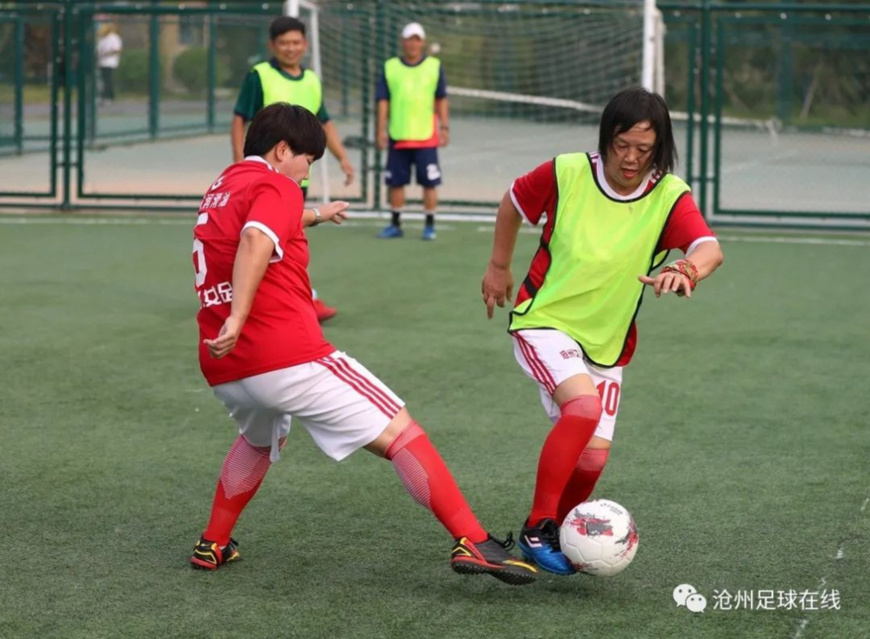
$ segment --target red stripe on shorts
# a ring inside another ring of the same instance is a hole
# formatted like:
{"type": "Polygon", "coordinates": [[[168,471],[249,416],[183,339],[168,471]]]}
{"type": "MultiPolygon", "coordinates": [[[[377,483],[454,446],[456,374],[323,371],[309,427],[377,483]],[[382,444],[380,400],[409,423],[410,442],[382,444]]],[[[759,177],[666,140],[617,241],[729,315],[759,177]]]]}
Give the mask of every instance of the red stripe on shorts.
{"type": "Polygon", "coordinates": [[[543,385],[551,395],[555,392],[556,386],[555,381],[551,374],[537,354],[533,346],[518,333],[514,333],[513,336],[517,340],[524,355],[531,369],[536,380],[543,385]]]}
{"type": "Polygon", "coordinates": [[[401,406],[394,400],[382,389],[369,379],[365,377],[362,373],[354,369],[348,361],[344,359],[335,359],[334,361],[363,387],[368,389],[372,394],[380,398],[385,405],[394,411],[394,415],[401,410],[401,406]]]}
{"type": "Polygon", "coordinates": [[[378,410],[391,419],[394,417],[398,410],[391,412],[389,405],[384,403],[377,395],[373,394],[360,384],[337,365],[337,360],[321,359],[316,361],[325,367],[337,377],[347,384],[363,397],[372,403],[378,410]]]}

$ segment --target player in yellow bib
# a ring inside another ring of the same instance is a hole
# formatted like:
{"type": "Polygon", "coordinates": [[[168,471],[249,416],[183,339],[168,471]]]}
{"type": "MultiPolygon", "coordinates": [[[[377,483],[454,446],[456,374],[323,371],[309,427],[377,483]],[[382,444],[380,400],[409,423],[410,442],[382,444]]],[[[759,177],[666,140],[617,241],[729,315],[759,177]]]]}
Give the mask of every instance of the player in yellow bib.
{"type": "Polygon", "coordinates": [[[608,459],[621,392],[623,366],[628,364],[636,345],[635,319],[646,286],[652,286],[656,297],[670,293],[689,298],[697,283],[711,275],[723,261],[722,252],[691,195],[688,185],[671,173],[677,157],[668,110],[663,98],[638,87],[619,92],[605,107],[600,123],[598,152],[561,154],[516,180],[505,195],[498,210],[492,254],[482,282],[482,293],[488,316],[512,298],[513,281],[511,265],[517,235],[523,219],[534,225],[543,221],[542,239],[518,292],[509,327],[517,361],[527,375],[537,382],[544,407],[553,424],[540,453],[532,508],[522,530],[519,545],[527,559],[556,574],[572,574],[575,570],[559,547],[559,526],[572,507],[588,499],[608,459]],[[653,275],[672,249],[682,249],[686,258],[672,262],[653,275]]]}
{"type": "Polygon", "coordinates": [[[425,218],[422,240],[435,241],[435,218],[437,203],[437,188],[441,183],[441,171],[438,159],[438,147],[445,147],[449,141],[449,107],[444,72],[440,60],[425,54],[425,31],[419,23],[409,23],[402,29],[401,38],[403,55],[386,61],[376,89],[377,113],[377,147],[388,150],[387,164],[384,176],[388,187],[392,222],[377,235],[384,239],[402,238],[404,234],[401,224],[401,215],[405,200],[405,186],[410,183],[413,165],[417,183],[422,187],[425,218]]]}
{"type": "MultiPolygon", "coordinates": [[[[316,115],[323,127],[327,142],[327,147],[339,163],[345,176],[345,186],[354,180],[354,171],[336,128],[330,118],[323,101],[323,94],[320,79],[315,72],[302,66],[302,61],[307,51],[308,45],[304,23],[295,18],[283,16],[273,20],[270,26],[270,46],[274,57],[254,66],[246,77],[236,103],[231,128],[231,136],[234,162],[240,162],[244,159],[243,150],[246,126],[262,108],[271,104],[282,102],[301,106],[316,115]]],[[[320,321],[326,321],[338,312],[317,298],[315,293],[314,304],[320,321]]],[[[303,190],[303,195],[307,196],[308,179],[299,183],[303,190]]]]}

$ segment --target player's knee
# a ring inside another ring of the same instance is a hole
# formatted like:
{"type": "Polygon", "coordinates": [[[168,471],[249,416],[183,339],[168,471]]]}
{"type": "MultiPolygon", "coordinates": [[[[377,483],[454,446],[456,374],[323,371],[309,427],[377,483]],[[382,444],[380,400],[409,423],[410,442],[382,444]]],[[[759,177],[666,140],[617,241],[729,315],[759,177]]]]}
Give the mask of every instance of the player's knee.
{"type": "Polygon", "coordinates": [[[580,457],[577,464],[577,469],[584,472],[591,473],[600,474],[603,470],[607,462],[609,454],[609,448],[587,448],[583,452],[580,457]]]}
{"type": "Polygon", "coordinates": [[[384,455],[387,459],[391,459],[401,450],[417,438],[427,435],[422,426],[412,419],[411,420],[399,425],[395,425],[392,434],[396,436],[390,437],[391,441],[385,446],[384,455]]]}
{"type": "Polygon", "coordinates": [[[591,421],[597,424],[601,417],[603,408],[601,400],[598,395],[582,395],[571,398],[560,406],[562,418],[581,423],[587,423],[591,421]]]}

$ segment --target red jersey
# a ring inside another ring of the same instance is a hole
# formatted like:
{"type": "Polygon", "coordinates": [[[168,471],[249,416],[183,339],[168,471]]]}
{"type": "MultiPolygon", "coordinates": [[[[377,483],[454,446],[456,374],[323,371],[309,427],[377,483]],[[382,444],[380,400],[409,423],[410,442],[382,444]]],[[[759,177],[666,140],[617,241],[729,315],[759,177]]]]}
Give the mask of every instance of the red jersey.
{"type": "Polygon", "coordinates": [[[319,359],[336,350],[324,339],[312,302],[312,293],[307,271],[309,260],[308,246],[302,223],[304,201],[301,189],[294,181],[280,174],[261,158],[249,158],[226,169],[211,186],[202,201],[194,233],[193,260],[195,272],[195,287],[202,306],[197,316],[199,327],[199,356],[202,373],[212,386],[319,359]],[[212,359],[202,339],[215,339],[231,310],[233,269],[242,231],[249,227],[258,228],[274,242],[274,253],[256,292],[251,310],[234,349],[222,359],[212,359]]]}
{"type": "MultiPolygon", "coordinates": [[[[549,160],[513,182],[510,191],[511,199],[523,218],[533,225],[537,225],[546,214],[547,224],[552,224],[557,200],[557,186],[554,160],[549,160]]],[[[702,240],[715,238],[689,192],[678,199],[667,221],[655,252],[680,248],[685,253],[702,240]]],[[[593,170],[597,172],[597,182],[610,199],[632,199],[655,186],[657,176],[651,173],[639,187],[637,192],[628,196],[621,196],[610,189],[603,175],[603,164],[598,154],[594,153],[590,155],[593,170]]],[[[623,351],[615,366],[626,366],[635,352],[637,340],[636,324],[632,321],[623,351]]],[[[541,278],[549,265],[549,259],[537,259],[547,257],[538,252],[530,267],[530,271],[535,271],[541,278]]],[[[530,294],[521,287],[516,297],[516,305],[529,298],[530,294]]]]}

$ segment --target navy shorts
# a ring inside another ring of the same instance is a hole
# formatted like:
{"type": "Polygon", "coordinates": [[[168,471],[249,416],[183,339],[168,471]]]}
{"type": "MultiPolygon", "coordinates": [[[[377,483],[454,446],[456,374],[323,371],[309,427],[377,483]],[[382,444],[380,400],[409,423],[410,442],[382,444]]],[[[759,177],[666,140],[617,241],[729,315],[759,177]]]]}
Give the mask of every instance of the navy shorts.
{"type": "Polygon", "coordinates": [[[396,149],[391,142],[388,154],[387,164],[385,172],[385,185],[397,187],[410,184],[412,164],[416,167],[416,183],[424,187],[434,187],[441,184],[441,173],[438,161],[437,147],[425,148],[396,149]]]}

